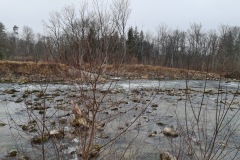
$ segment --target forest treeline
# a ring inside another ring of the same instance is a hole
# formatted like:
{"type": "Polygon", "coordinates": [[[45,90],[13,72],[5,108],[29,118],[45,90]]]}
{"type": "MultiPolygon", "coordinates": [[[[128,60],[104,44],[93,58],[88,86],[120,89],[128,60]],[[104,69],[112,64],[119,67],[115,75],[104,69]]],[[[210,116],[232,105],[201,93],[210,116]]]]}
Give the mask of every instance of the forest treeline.
{"type": "Polygon", "coordinates": [[[6,31],[4,24],[0,22],[0,58],[8,60],[36,61],[48,61],[66,64],[68,65],[79,66],[86,63],[97,62],[104,64],[117,64],[121,63],[132,64],[136,63],[140,64],[157,65],[169,67],[193,69],[202,71],[223,72],[239,70],[240,66],[240,27],[223,25],[217,30],[213,30],[205,31],[201,24],[191,24],[188,30],[172,29],[165,25],[160,25],[153,34],[145,33],[137,27],[127,27],[127,21],[130,15],[130,11],[128,1],[122,1],[125,3],[114,3],[107,9],[103,9],[98,3],[90,10],[86,4],[82,5],[79,10],[72,6],[65,7],[62,11],[51,13],[48,21],[44,22],[45,33],[34,33],[33,29],[27,26],[20,28],[13,26],[13,31],[6,31]]]}

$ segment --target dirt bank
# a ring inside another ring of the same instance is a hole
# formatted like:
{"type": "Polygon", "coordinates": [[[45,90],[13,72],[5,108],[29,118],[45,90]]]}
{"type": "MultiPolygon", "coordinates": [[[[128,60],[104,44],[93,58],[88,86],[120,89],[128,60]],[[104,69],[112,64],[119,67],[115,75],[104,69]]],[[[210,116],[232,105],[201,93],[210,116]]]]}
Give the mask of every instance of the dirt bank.
{"type": "Polygon", "coordinates": [[[34,82],[45,81],[45,82],[49,81],[53,82],[54,81],[58,82],[59,81],[63,81],[67,79],[66,76],[68,73],[69,67],[65,65],[61,64],[49,63],[40,62],[42,63],[28,62],[8,61],[0,61],[0,81],[3,82],[14,82],[19,83],[34,82]]]}
{"type": "MultiPolygon", "coordinates": [[[[175,68],[171,68],[158,66],[144,65],[139,64],[137,65],[123,65],[122,68],[121,66],[117,72],[120,76],[125,77],[135,78],[152,79],[198,79],[205,79],[218,80],[220,77],[220,75],[215,73],[202,72],[198,71],[182,69],[175,68]]],[[[112,70],[114,71],[112,75],[116,74],[116,70],[112,69],[113,68],[115,68],[113,66],[109,66],[107,70],[108,70],[110,74],[112,70]]]]}
{"type": "MultiPolygon", "coordinates": [[[[37,63],[33,62],[4,61],[0,61],[0,82],[28,83],[29,82],[67,82],[81,80],[87,80],[87,78],[83,76],[82,72],[86,73],[87,72],[77,70],[63,64],[51,63],[41,62],[37,63]]],[[[119,67],[114,66],[110,65],[103,67],[104,69],[100,70],[104,78],[108,77],[115,76],[134,79],[136,78],[147,79],[204,79],[218,80],[220,77],[220,75],[215,73],[210,73],[197,71],[180,69],[163,67],[159,66],[142,65],[138,65],[134,64],[135,65],[123,65],[119,67]]],[[[95,76],[92,74],[88,74],[88,76],[95,76]]],[[[87,71],[92,71],[87,69],[87,71]]]]}

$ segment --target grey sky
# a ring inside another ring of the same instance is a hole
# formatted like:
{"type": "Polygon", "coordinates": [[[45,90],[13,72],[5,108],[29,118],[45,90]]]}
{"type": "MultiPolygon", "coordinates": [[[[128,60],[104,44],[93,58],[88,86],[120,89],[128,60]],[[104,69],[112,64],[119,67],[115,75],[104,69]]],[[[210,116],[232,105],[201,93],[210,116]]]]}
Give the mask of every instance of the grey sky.
{"type": "MultiPolygon", "coordinates": [[[[192,22],[201,23],[205,29],[216,29],[222,24],[230,25],[234,26],[235,25],[240,26],[240,0],[131,0],[131,8],[132,10],[128,25],[134,26],[137,25],[141,29],[145,31],[149,31],[153,32],[160,24],[165,24],[172,28],[187,29],[192,22]]],[[[36,32],[42,32],[43,25],[42,24],[42,20],[48,20],[50,11],[59,11],[66,5],[70,5],[72,4],[79,5],[82,0],[1,0],[0,11],[0,21],[4,23],[7,30],[12,32],[12,26],[16,25],[20,27],[20,31],[23,26],[26,25],[32,28],[36,32]]]]}

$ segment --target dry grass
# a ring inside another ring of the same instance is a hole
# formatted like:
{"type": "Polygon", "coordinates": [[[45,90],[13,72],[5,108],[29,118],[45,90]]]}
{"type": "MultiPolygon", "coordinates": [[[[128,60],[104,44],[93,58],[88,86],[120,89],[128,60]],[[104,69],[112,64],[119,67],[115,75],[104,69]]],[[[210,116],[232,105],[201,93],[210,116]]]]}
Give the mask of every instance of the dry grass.
{"type": "Polygon", "coordinates": [[[50,75],[54,74],[58,74],[62,72],[66,72],[68,69],[69,68],[65,65],[61,64],[50,63],[42,62],[37,63],[33,62],[29,62],[11,61],[0,61],[0,73],[3,74],[12,74],[23,75],[38,74],[47,76],[50,75]]]}
{"type": "MultiPolygon", "coordinates": [[[[126,77],[131,78],[154,79],[186,79],[184,78],[193,79],[205,79],[207,74],[208,79],[219,79],[220,75],[213,73],[209,73],[197,71],[172,68],[158,66],[154,66],[138,64],[125,64],[120,66],[112,65],[102,66],[101,71],[105,74],[109,75],[126,77]]],[[[29,79],[28,81],[34,80],[34,78],[36,82],[36,75],[40,76],[41,78],[46,77],[50,77],[56,80],[62,79],[69,77],[75,77],[76,73],[72,71],[71,67],[67,66],[63,64],[54,63],[40,62],[37,63],[33,62],[11,61],[0,61],[0,75],[5,78],[2,78],[2,81],[6,81],[7,76],[7,80],[11,81],[11,77],[17,79],[20,77],[25,79],[29,79]]],[[[86,64],[80,68],[85,68],[86,71],[94,71],[88,69],[90,65],[86,64]]]]}
{"type": "MultiPolygon", "coordinates": [[[[206,76],[210,79],[219,79],[219,74],[213,73],[202,72],[198,71],[182,69],[165,67],[160,66],[156,66],[137,64],[134,64],[130,65],[124,65],[120,67],[120,71],[118,71],[118,74],[122,76],[125,76],[135,78],[135,77],[142,78],[148,78],[167,79],[186,79],[184,78],[193,79],[204,79],[207,77],[206,76]]],[[[115,73],[116,71],[116,66],[110,65],[108,66],[107,67],[107,72],[111,72],[115,73]]]]}

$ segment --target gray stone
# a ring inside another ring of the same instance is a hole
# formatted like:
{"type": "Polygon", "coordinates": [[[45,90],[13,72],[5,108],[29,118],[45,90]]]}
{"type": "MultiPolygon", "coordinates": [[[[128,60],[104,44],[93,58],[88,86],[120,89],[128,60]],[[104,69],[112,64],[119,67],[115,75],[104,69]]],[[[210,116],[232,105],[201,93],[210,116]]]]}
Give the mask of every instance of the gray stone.
{"type": "Polygon", "coordinates": [[[170,152],[161,152],[160,155],[160,160],[177,160],[177,158],[169,153],[170,152]]]}
{"type": "Polygon", "coordinates": [[[12,150],[7,154],[11,157],[15,157],[17,154],[17,150],[12,150]]]}
{"type": "Polygon", "coordinates": [[[175,138],[178,137],[178,132],[172,127],[165,127],[163,131],[163,133],[166,137],[167,136],[175,138]]]}

